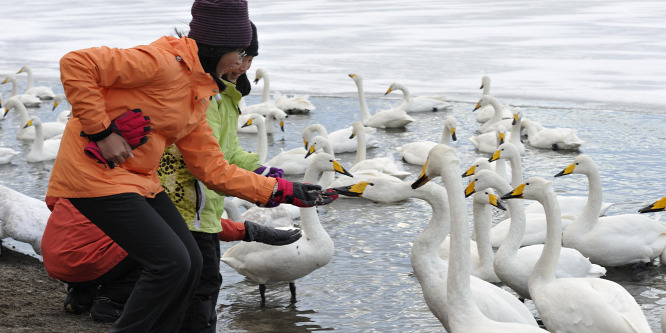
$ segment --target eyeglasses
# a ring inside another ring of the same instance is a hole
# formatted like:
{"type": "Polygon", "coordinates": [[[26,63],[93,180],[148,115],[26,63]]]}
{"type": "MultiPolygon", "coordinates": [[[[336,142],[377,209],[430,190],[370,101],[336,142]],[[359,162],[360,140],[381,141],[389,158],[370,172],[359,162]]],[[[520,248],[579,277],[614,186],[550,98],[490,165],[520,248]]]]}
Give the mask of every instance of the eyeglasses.
{"type": "Polygon", "coordinates": [[[238,48],[234,50],[238,55],[240,61],[241,60],[246,56],[245,48],[238,48]]]}

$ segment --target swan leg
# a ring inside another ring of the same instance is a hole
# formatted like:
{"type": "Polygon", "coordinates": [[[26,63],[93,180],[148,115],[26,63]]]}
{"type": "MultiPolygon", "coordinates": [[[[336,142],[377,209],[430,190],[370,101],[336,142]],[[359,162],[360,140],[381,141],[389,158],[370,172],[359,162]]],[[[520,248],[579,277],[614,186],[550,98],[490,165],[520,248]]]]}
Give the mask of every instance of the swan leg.
{"type": "Polygon", "coordinates": [[[289,282],[289,287],[291,294],[291,302],[294,303],[296,302],[296,290],[295,283],[293,282],[289,282]]]}
{"type": "Polygon", "coordinates": [[[265,284],[260,284],[259,287],[261,299],[261,305],[262,307],[265,306],[265,292],[266,288],[265,284]]]}

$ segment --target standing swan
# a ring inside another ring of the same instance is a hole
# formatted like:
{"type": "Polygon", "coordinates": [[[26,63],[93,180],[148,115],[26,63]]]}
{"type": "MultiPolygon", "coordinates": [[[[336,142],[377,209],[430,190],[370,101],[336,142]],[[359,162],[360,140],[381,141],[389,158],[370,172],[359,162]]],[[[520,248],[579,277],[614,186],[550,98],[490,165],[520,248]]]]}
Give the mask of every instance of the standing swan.
{"type": "MultiPolygon", "coordinates": [[[[301,214],[301,223],[303,236],[297,241],[291,244],[282,246],[272,246],[257,242],[242,242],[228,249],[223,255],[221,260],[243,275],[260,285],[261,305],[265,304],[265,294],[266,284],[288,281],[291,293],[291,302],[296,302],[295,281],[328,264],[332,258],[334,250],[334,245],[332,240],[320,223],[316,206],[307,208],[300,208],[301,214]]],[[[325,170],[347,173],[342,166],[329,155],[325,154],[318,154],[309,165],[304,178],[305,183],[316,183],[318,175],[325,170]]]]}
{"type": "MultiPolygon", "coordinates": [[[[523,313],[525,317],[520,322],[499,322],[492,319],[481,309],[481,303],[472,296],[472,289],[470,285],[469,246],[470,235],[463,189],[460,177],[460,162],[454,149],[448,146],[440,144],[433,148],[420,176],[411,186],[415,188],[422,186],[434,177],[440,176],[444,182],[449,201],[451,224],[451,254],[446,285],[448,296],[448,319],[449,327],[447,331],[452,333],[475,332],[545,332],[536,326],[536,322],[529,311],[521,302],[518,308],[508,308],[502,310],[513,310],[517,313],[523,313]]],[[[501,305],[496,303],[496,310],[500,310],[501,305]]]]}
{"type": "Polygon", "coordinates": [[[379,111],[371,115],[369,113],[365,98],[363,86],[363,77],[358,74],[349,74],[349,77],[353,79],[357,87],[359,97],[360,109],[363,124],[368,127],[381,128],[403,128],[416,119],[410,116],[403,110],[395,108],[379,111]]]}
{"type": "Polygon", "coordinates": [[[590,188],[590,192],[584,212],[564,229],[563,242],[564,246],[577,249],[595,263],[606,266],[619,266],[638,263],[649,263],[659,255],[661,263],[666,262],[664,251],[666,244],[666,224],[639,214],[625,214],[599,217],[598,213],[601,208],[602,190],[601,180],[597,166],[588,155],[579,155],[574,159],[574,163],[568,166],[555,176],[560,176],[572,174],[583,174],[587,176],[590,188]]]}
{"type": "Polygon", "coordinates": [[[555,276],[556,264],[562,248],[561,217],[556,196],[549,182],[540,177],[532,177],[502,197],[504,199],[522,198],[536,200],[544,206],[548,222],[547,239],[542,253],[529,279],[529,290],[533,301],[546,327],[552,332],[573,332],[606,333],[610,332],[649,333],[651,329],[644,314],[634,298],[620,285],[612,281],[604,279],[574,278],[559,278],[555,276]]]}

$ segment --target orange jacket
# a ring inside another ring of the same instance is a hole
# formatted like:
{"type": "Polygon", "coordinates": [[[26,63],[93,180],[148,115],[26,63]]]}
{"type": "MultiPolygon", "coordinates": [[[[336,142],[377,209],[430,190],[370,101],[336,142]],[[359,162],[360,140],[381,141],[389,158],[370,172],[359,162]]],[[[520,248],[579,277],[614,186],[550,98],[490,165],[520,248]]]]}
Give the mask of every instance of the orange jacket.
{"type": "Polygon", "coordinates": [[[218,93],[218,88],[210,76],[204,72],[198,59],[196,41],[187,38],[163,37],[152,43],[128,49],[114,49],[106,47],[92,48],[70,52],[61,59],[61,79],[68,99],[72,106],[72,117],[68,122],[52,172],[46,196],[68,198],[97,197],[123,193],[137,193],[146,197],[153,197],[162,190],[157,174],[160,158],[166,146],[175,143],[193,174],[209,188],[253,202],[266,203],[276,183],[275,179],[261,176],[227,163],[211,130],[205,120],[206,110],[211,97],[218,93]],[[99,133],[110,126],[111,120],[128,110],[140,108],[145,115],[151,116],[151,131],[148,142],[133,151],[134,156],[118,167],[110,169],[86,156],[83,151],[89,139],[80,136],[81,131],[91,134],[99,133]]]}

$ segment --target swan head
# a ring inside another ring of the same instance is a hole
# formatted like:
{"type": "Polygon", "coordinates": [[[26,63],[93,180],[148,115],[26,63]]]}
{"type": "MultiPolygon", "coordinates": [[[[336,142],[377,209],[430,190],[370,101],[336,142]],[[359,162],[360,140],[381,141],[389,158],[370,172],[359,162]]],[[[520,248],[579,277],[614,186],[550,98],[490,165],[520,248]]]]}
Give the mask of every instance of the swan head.
{"type": "Polygon", "coordinates": [[[43,124],[38,116],[31,116],[27,123],[23,128],[27,128],[30,126],[40,127],[43,124]]]}
{"type": "Polygon", "coordinates": [[[503,183],[509,185],[503,178],[493,171],[489,169],[485,169],[477,172],[472,178],[469,184],[465,189],[465,197],[469,197],[471,195],[484,190],[498,187],[497,184],[503,183]]]}
{"type": "Polygon", "coordinates": [[[393,91],[397,90],[401,90],[404,93],[406,89],[403,85],[394,82],[394,83],[391,84],[385,94],[386,95],[387,95],[393,91]]]}
{"type": "Polygon", "coordinates": [[[428,155],[428,157],[418,178],[411,185],[413,189],[415,189],[424,185],[434,178],[441,175],[441,169],[449,163],[455,163],[457,166],[460,163],[455,149],[444,144],[438,144],[431,149],[428,155]]]}
{"type": "Polygon", "coordinates": [[[264,118],[261,115],[257,114],[250,114],[248,118],[245,123],[240,127],[243,128],[248,127],[254,125],[258,127],[264,122],[264,118]]]}
{"type": "Polygon", "coordinates": [[[22,107],[24,108],[23,104],[16,98],[15,97],[11,97],[5,101],[5,111],[3,117],[7,115],[10,110],[14,109],[18,109],[22,107]]]}
{"type": "Polygon", "coordinates": [[[462,177],[466,177],[474,175],[477,173],[482,170],[492,170],[490,163],[486,158],[480,157],[482,158],[477,158],[473,163],[466,171],[466,172],[462,174],[462,177]]]}
{"type": "Polygon", "coordinates": [[[17,74],[19,74],[25,72],[30,72],[31,70],[29,66],[25,65],[26,66],[22,66],[18,71],[17,74]]]}
{"type": "Polygon", "coordinates": [[[663,211],[666,209],[666,197],[662,197],[662,198],[653,203],[638,210],[639,213],[645,213],[663,211]]]}
{"type": "Polygon", "coordinates": [[[521,108],[517,107],[516,107],[512,109],[513,115],[512,125],[516,125],[520,120],[522,124],[522,121],[523,113],[521,108]]]}
{"type": "Polygon", "coordinates": [[[287,117],[289,116],[282,110],[277,108],[273,108],[268,112],[266,116],[267,118],[269,117],[278,121],[281,131],[284,132],[284,123],[287,117]]]}
{"type": "Polygon", "coordinates": [[[365,133],[365,127],[363,123],[359,121],[355,122],[354,122],[352,126],[352,132],[349,138],[352,139],[361,133],[365,133]]]}
{"type": "Polygon", "coordinates": [[[261,68],[260,68],[256,70],[255,75],[254,83],[256,84],[260,81],[259,80],[265,77],[265,73],[263,69],[261,68]]]}
{"type": "Polygon", "coordinates": [[[305,149],[307,150],[309,146],[309,142],[313,137],[314,133],[318,133],[318,135],[327,136],[327,132],[325,128],[322,124],[313,124],[309,125],[303,130],[302,135],[304,143],[305,149]]]}
{"type": "Polygon", "coordinates": [[[59,105],[66,101],[66,99],[65,94],[62,94],[60,93],[55,95],[53,104],[52,111],[54,111],[57,107],[59,105]]]}
{"type": "Polygon", "coordinates": [[[553,177],[558,177],[571,174],[589,174],[593,172],[597,171],[597,167],[593,160],[588,155],[581,154],[575,158],[573,163],[569,165],[563,170],[553,177]]]}
{"type": "Polygon", "coordinates": [[[448,116],[445,121],[445,128],[449,130],[451,136],[451,140],[453,141],[457,141],[456,132],[457,122],[455,118],[451,116],[448,116]]]}
{"type": "Polygon", "coordinates": [[[320,135],[318,135],[313,138],[307,153],[306,152],[305,158],[306,158],[315,153],[317,150],[322,149],[331,153],[332,149],[328,140],[324,137],[320,135]]]}
{"type": "Polygon", "coordinates": [[[322,152],[314,156],[310,164],[317,168],[321,171],[333,171],[350,177],[354,177],[347,170],[343,168],[341,164],[335,159],[333,155],[323,152],[322,152]]]}
{"type": "Polygon", "coordinates": [[[486,106],[490,104],[495,101],[495,98],[489,95],[483,95],[479,100],[476,105],[473,111],[475,111],[482,107],[486,106]]]}
{"type": "Polygon", "coordinates": [[[537,176],[538,177],[532,177],[512,190],[512,191],[502,196],[501,199],[505,200],[510,199],[524,199],[535,200],[541,202],[546,202],[545,197],[549,191],[552,191],[551,182],[537,176]]]}
{"type": "Polygon", "coordinates": [[[349,74],[349,77],[353,79],[357,86],[360,86],[362,84],[363,78],[364,77],[359,74],[349,74]]]}
{"type": "Polygon", "coordinates": [[[489,76],[483,76],[482,79],[482,83],[479,89],[484,89],[486,87],[490,85],[491,80],[489,76]]]}
{"type": "Polygon", "coordinates": [[[491,162],[495,161],[499,159],[507,159],[514,156],[519,156],[519,153],[517,148],[513,144],[509,142],[505,142],[498,146],[497,150],[495,152],[488,161],[491,162]]]}
{"type": "Polygon", "coordinates": [[[498,197],[491,188],[489,188],[483,191],[476,192],[473,197],[473,202],[476,204],[480,204],[484,205],[488,204],[502,210],[507,210],[500,202],[498,197]]]}

